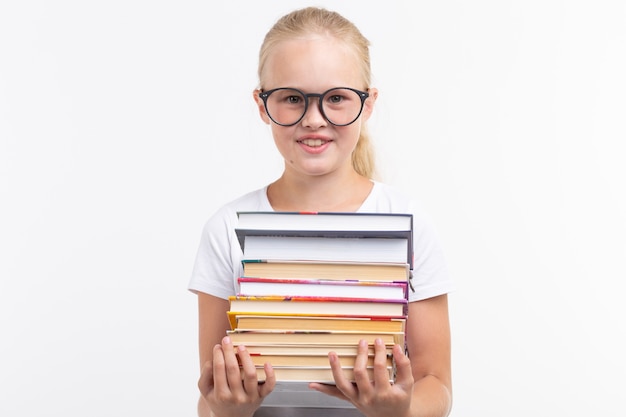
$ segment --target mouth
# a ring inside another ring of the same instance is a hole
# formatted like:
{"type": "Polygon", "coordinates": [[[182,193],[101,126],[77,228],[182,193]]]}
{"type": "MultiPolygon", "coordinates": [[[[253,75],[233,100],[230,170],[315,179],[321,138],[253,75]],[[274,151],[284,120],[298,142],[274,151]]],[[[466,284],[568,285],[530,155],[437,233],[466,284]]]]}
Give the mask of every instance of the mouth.
{"type": "Polygon", "coordinates": [[[298,140],[297,142],[306,146],[311,147],[319,147],[325,144],[330,142],[330,140],[325,140],[317,138],[308,138],[306,139],[298,140]]]}

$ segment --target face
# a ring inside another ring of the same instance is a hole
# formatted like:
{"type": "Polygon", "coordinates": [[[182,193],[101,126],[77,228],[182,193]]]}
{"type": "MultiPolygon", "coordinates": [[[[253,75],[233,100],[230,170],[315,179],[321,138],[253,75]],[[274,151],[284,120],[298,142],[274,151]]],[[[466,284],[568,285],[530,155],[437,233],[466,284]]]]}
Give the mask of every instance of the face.
{"type": "MultiPolygon", "coordinates": [[[[286,162],[286,171],[303,175],[316,176],[344,170],[351,170],[351,155],[357,144],[362,124],[371,114],[377,94],[376,89],[369,89],[370,96],[366,101],[360,116],[355,122],[347,126],[336,126],[327,121],[319,110],[318,98],[309,98],[309,106],[302,120],[292,126],[282,126],[275,123],[267,116],[263,102],[258,96],[258,89],[254,94],[260,115],[264,122],[270,125],[276,146],[286,162]]],[[[354,53],[344,45],[329,37],[316,37],[312,38],[284,41],[275,46],[268,58],[262,80],[262,86],[265,91],[281,87],[297,88],[305,93],[322,93],[334,87],[349,87],[361,90],[368,89],[360,75],[360,63],[354,53]]]]}

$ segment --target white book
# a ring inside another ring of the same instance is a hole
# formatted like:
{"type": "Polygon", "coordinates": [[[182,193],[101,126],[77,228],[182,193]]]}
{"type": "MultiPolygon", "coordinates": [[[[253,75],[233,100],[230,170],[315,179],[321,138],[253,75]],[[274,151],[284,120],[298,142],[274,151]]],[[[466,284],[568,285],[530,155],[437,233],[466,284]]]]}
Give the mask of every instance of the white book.
{"type": "Polygon", "coordinates": [[[335,238],[317,237],[248,235],[244,237],[243,250],[244,259],[272,259],[295,260],[331,261],[354,262],[372,262],[405,263],[412,264],[411,246],[409,240],[404,238],[335,238]]]}
{"type": "Polygon", "coordinates": [[[245,259],[269,259],[370,262],[396,262],[407,263],[412,268],[413,218],[411,214],[393,213],[319,212],[315,213],[295,212],[249,212],[237,212],[238,222],[235,231],[245,259]]]}
{"type": "Polygon", "coordinates": [[[237,213],[238,217],[238,228],[250,230],[295,230],[342,231],[360,231],[399,232],[412,230],[412,214],[398,213],[374,213],[352,212],[285,212],[263,211],[242,211],[237,213]]]}

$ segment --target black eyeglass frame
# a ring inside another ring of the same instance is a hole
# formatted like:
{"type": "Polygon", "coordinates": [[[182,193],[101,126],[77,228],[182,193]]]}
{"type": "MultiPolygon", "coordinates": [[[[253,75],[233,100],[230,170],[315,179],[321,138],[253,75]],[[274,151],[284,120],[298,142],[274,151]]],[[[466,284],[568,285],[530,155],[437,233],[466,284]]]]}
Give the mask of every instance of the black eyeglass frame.
{"type": "Polygon", "coordinates": [[[259,96],[263,101],[266,113],[271,120],[278,125],[287,127],[295,125],[301,121],[305,116],[309,106],[309,98],[314,97],[318,98],[318,103],[319,111],[328,122],[335,126],[347,126],[355,122],[360,116],[364,107],[364,103],[370,94],[367,92],[348,87],[334,87],[322,93],[311,93],[307,94],[296,88],[284,87],[280,87],[266,91],[260,91],[259,96]],[[323,109],[323,99],[327,93],[338,89],[345,89],[357,93],[361,100],[361,106],[359,111],[355,118],[348,123],[340,124],[335,123],[327,117],[323,109]],[[305,98],[305,103],[304,110],[300,118],[294,122],[289,124],[284,124],[277,121],[271,116],[267,106],[267,101],[270,95],[276,91],[280,91],[281,90],[292,90],[297,92],[305,98]]]}

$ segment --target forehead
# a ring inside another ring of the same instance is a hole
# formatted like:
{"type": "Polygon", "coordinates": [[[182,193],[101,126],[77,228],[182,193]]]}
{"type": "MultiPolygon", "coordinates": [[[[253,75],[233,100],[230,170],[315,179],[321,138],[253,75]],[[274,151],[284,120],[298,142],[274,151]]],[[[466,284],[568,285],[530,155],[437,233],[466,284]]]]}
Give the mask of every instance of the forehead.
{"type": "Polygon", "coordinates": [[[280,87],[296,87],[306,91],[317,91],[339,86],[345,86],[357,88],[365,88],[361,68],[363,63],[359,60],[355,50],[345,43],[329,36],[321,36],[317,35],[305,38],[285,40],[276,44],[269,53],[262,75],[261,81],[263,88],[268,89],[280,87]]]}

